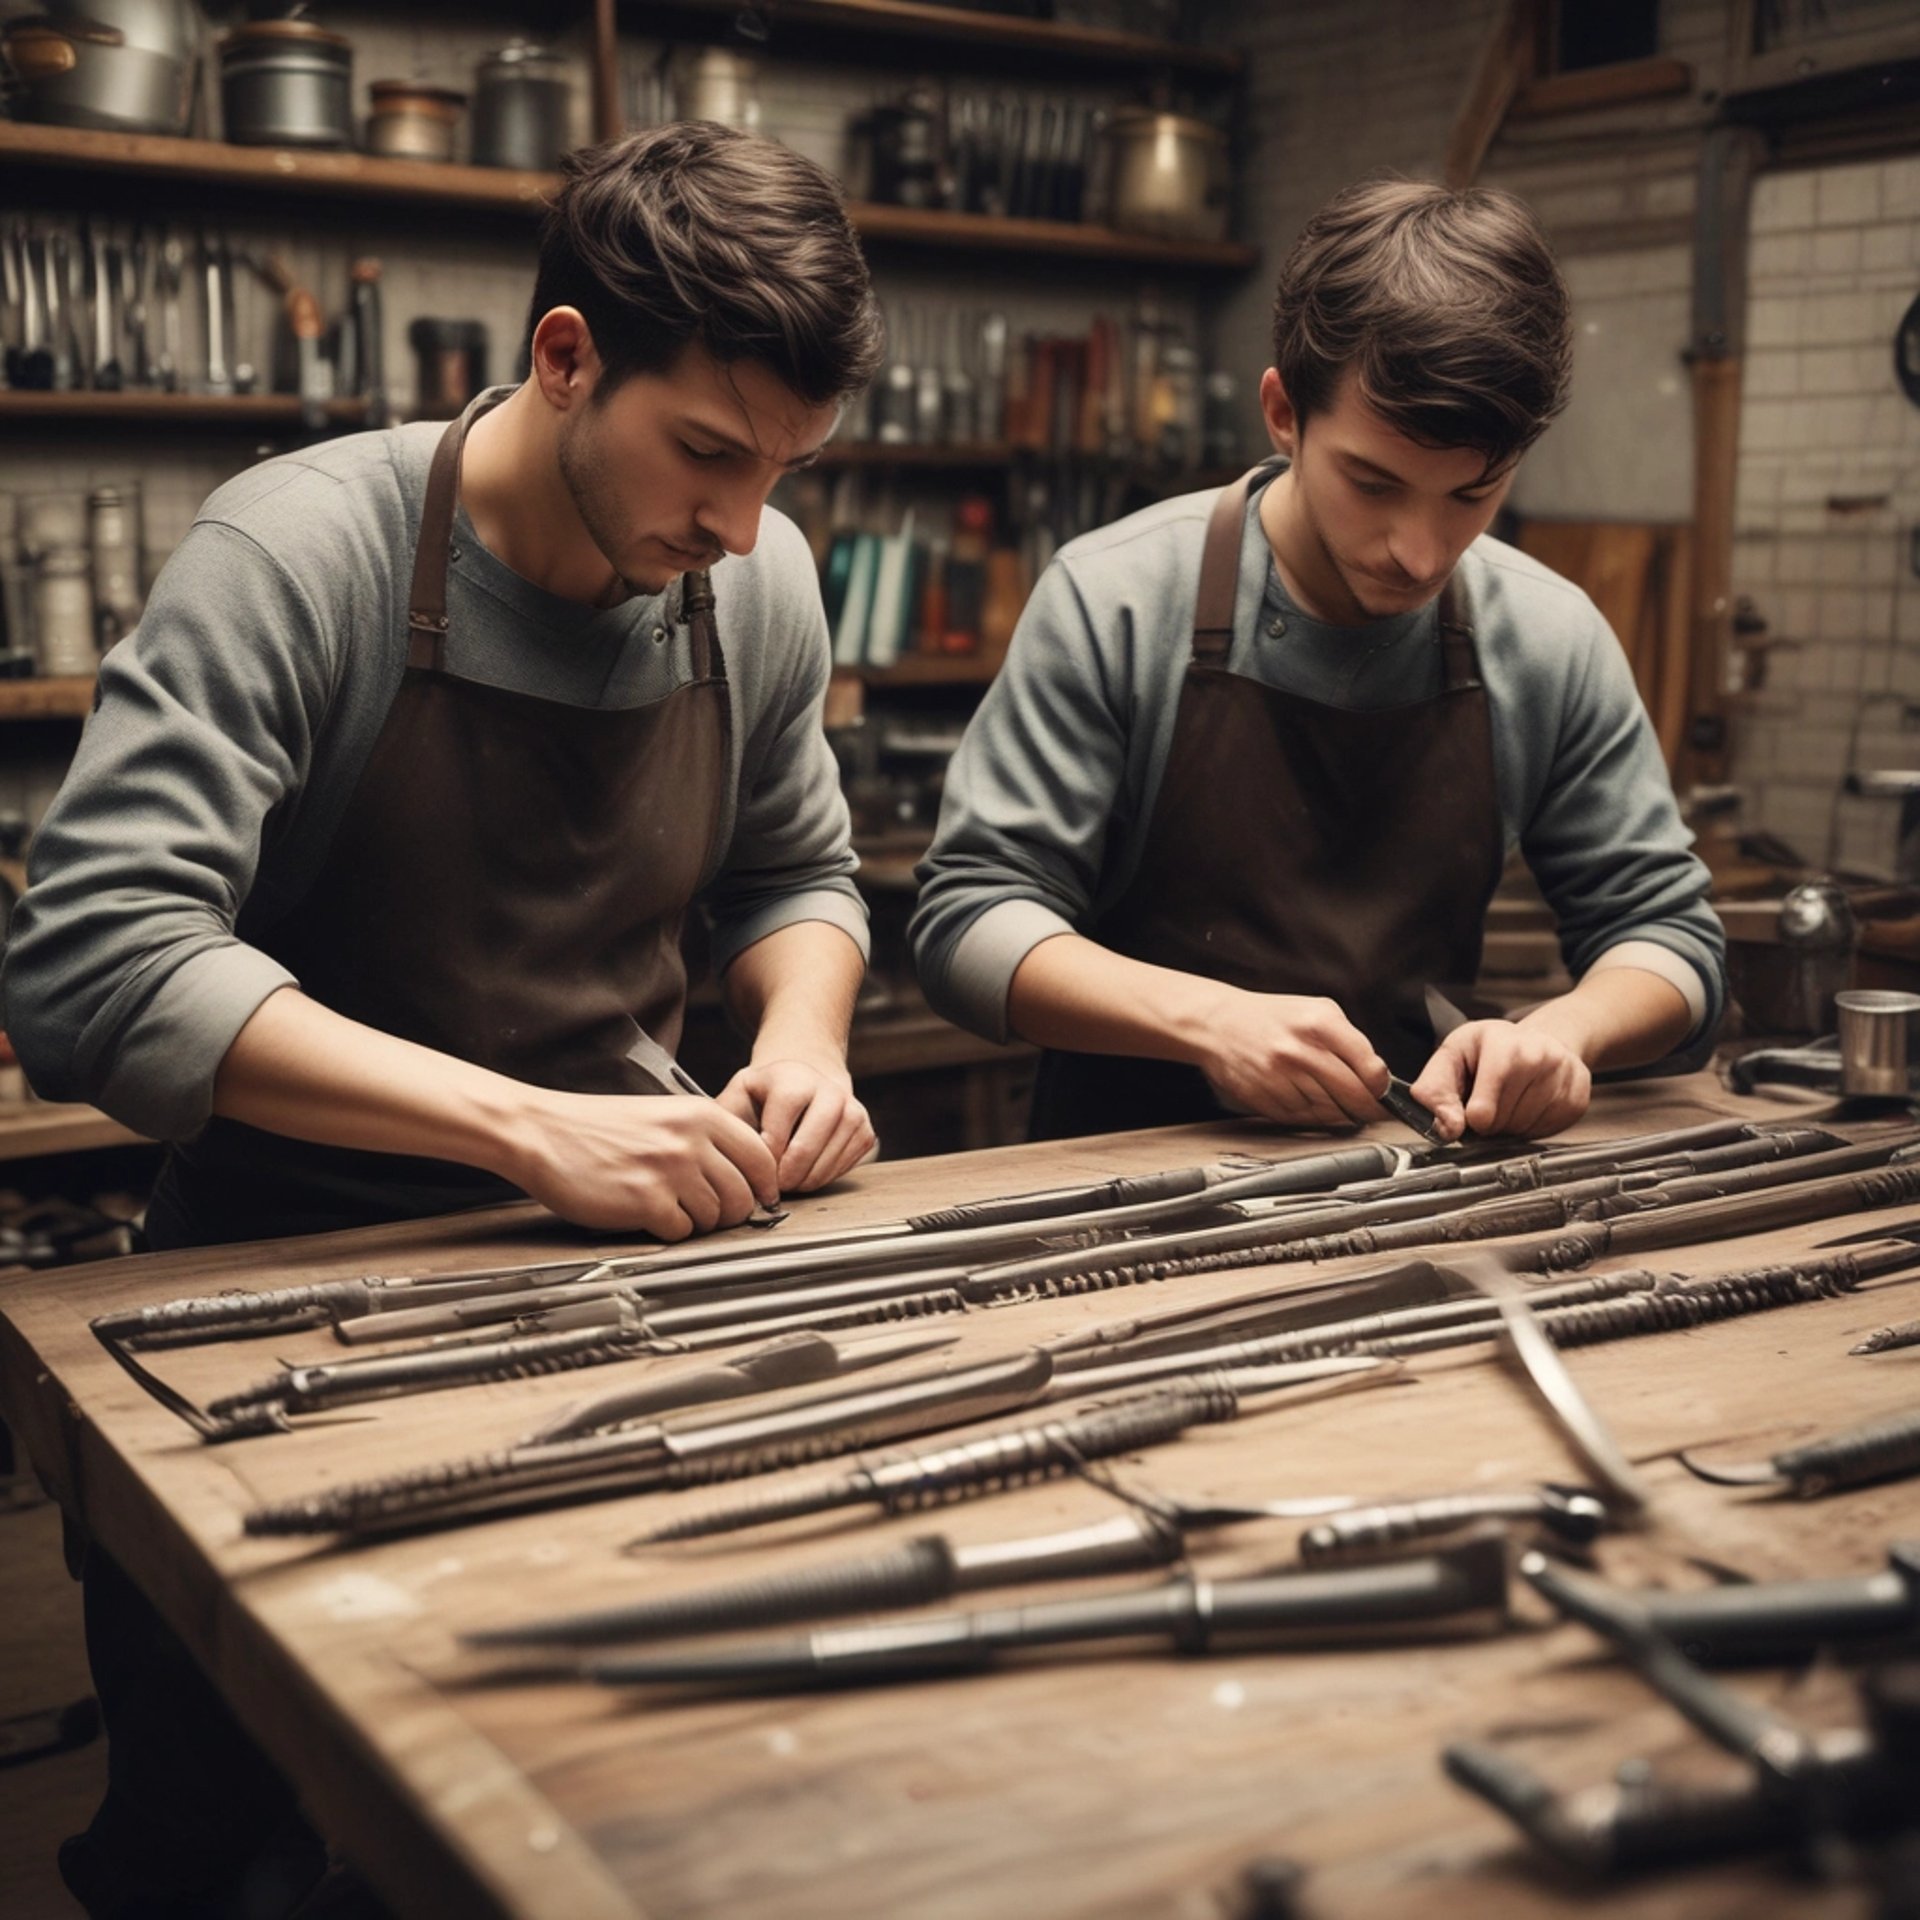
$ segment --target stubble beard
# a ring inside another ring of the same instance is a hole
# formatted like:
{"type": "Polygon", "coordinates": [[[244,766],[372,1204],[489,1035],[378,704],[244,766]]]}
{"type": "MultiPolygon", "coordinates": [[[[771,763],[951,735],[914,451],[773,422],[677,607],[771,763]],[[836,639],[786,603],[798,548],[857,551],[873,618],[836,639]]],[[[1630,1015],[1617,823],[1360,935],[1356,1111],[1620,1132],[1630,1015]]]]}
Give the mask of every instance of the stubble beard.
{"type": "Polygon", "coordinates": [[[624,532],[606,505],[611,490],[606,483],[610,467],[600,437],[590,423],[591,403],[562,426],[557,441],[557,468],[576,514],[625,595],[652,595],[664,591],[670,580],[655,582],[633,579],[626,574],[615,554],[624,532]]]}

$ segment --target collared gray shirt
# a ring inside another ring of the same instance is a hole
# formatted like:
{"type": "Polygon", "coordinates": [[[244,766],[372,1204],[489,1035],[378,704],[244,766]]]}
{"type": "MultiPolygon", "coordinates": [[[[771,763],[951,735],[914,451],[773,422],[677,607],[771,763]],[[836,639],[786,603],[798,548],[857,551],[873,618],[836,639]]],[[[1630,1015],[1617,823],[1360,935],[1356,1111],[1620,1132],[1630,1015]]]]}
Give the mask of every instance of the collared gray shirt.
{"type": "MultiPolygon", "coordinates": [[[[294,978],[251,940],[296,903],[315,877],[381,728],[405,666],[407,600],[427,468],[440,423],[343,438],[257,466],[215,492],[158,578],[138,628],[102,661],[99,699],[68,777],[33,842],[29,890],[13,917],[4,974],[5,1025],[33,1084],[47,1098],[92,1101],[143,1133],[185,1139],[207,1121],[218,1064],[261,1001],[294,978]]],[[[867,916],[854,884],[847,809],[820,720],[831,657],[813,562],[798,529],[769,510],[752,555],[728,557],[713,570],[717,622],[728,669],[733,765],[704,896],[713,917],[716,967],[785,924],[827,920],[866,950],[867,916]]],[[[456,520],[449,571],[449,669],[493,686],[578,706],[615,709],[651,702],[692,679],[689,633],[678,621],[678,588],[601,610],[554,596],[515,573],[484,547],[462,509],[456,520]]]]}
{"type": "MultiPolygon", "coordinates": [[[[1017,968],[1035,945],[1064,931],[1091,934],[1135,874],[1169,750],[1188,658],[1202,544],[1214,494],[1175,498],[1067,544],[1040,580],[1019,622],[1008,658],[954,757],[910,935],[921,982],[934,1008],[977,1033],[1008,1038],[1007,994],[1017,968]]],[[[1638,966],[1669,980],[1688,1000],[1697,1037],[1712,1031],[1724,1001],[1724,935],[1707,902],[1709,878],[1680,819],[1663,759],[1619,643],[1586,594],[1513,548],[1483,536],[1457,569],[1471,605],[1479,670],[1488,692],[1496,783],[1506,847],[1520,849],[1557,917],[1563,954],[1576,979],[1598,964],[1638,966]]],[[[1333,627],[1309,617],[1288,599],[1252,502],[1242,541],[1230,670],[1330,706],[1363,710],[1434,697],[1443,680],[1436,605],[1358,627],[1333,627]]]]}

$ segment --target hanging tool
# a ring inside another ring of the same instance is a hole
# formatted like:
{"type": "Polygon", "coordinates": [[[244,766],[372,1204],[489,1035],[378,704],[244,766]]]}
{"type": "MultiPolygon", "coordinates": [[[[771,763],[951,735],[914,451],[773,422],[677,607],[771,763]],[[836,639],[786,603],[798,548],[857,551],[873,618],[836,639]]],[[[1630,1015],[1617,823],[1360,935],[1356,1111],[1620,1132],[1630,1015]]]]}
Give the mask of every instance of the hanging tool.
{"type": "Polygon", "coordinates": [[[205,310],[206,357],[204,391],[212,396],[227,396],[235,391],[229,360],[233,320],[231,269],[225,239],[202,229],[201,248],[205,310]]]}

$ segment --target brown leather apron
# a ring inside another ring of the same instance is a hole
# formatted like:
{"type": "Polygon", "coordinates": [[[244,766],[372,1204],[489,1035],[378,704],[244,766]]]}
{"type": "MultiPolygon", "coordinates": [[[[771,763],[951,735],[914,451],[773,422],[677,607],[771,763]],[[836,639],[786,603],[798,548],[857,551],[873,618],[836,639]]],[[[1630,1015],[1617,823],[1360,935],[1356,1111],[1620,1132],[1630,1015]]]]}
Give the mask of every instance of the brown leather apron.
{"type": "MultiPolygon", "coordinates": [[[[1485,912],[1502,870],[1504,852],[1486,696],[1457,579],[1443,591],[1438,615],[1445,674],[1437,697],[1364,712],[1332,707],[1228,671],[1248,493],[1267,470],[1259,467],[1219,495],[1205,537],[1192,644],[1171,746],[1136,874],[1088,936],[1132,958],[1259,992],[1325,996],[1334,1000],[1401,1075],[1415,1074],[1435,1044],[1422,999],[1425,985],[1471,983],[1479,968],[1485,912]]],[[[1052,1052],[1041,1063],[1030,1132],[1039,1139],[1216,1118],[1225,1111],[1199,1070],[1177,1063],[1052,1052]]]]}
{"type": "MultiPolygon", "coordinates": [[[[708,575],[687,576],[681,605],[691,633],[693,680],[649,704],[614,711],[576,707],[467,680],[446,667],[447,573],[462,445],[478,405],[449,426],[432,459],[410,593],[407,668],[384,725],[310,891],[254,944],[283,962],[309,996],[348,1018],[539,1086],[597,1094],[657,1092],[657,1080],[626,1054],[644,1032],[671,1053],[680,1037],[686,982],[679,942],[682,919],[714,853],[730,764],[731,712],[708,575]]],[[[312,1145],[219,1118],[168,1158],[148,1221],[155,1244],[188,1245],[293,1234],[405,1218],[518,1197],[504,1180],[455,1163],[312,1145]]]]}

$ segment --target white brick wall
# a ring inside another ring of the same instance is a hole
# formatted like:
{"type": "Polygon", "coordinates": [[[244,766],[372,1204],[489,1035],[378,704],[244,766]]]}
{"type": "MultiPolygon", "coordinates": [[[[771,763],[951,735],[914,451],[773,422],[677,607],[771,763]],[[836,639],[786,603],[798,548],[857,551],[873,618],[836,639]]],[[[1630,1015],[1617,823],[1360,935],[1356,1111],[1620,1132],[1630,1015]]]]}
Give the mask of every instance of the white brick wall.
{"type": "Polygon", "coordinates": [[[1907,158],[1763,176],[1755,193],[1748,367],[1743,410],[1735,583],[1767,620],[1772,635],[1800,643],[1770,653],[1766,686],[1798,706],[1786,719],[1737,718],[1733,774],[1750,792],[1749,819],[1793,840],[1806,855],[1882,870],[1892,867],[1898,803],[1838,796],[1849,761],[1861,768],[1920,766],[1920,714],[1907,718],[1906,703],[1920,700],[1920,584],[1909,567],[1910,544],[1920,512],[1920,413],[1901,397],[1892,372],[1892,332],[1914,289],[1915,246],[1920,244],[1920,160],[1907,158]],[[1833,501],[1885,501],[1846,512],[1833,501]]]}

